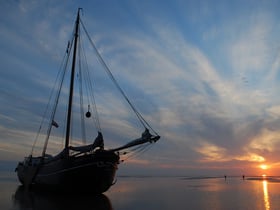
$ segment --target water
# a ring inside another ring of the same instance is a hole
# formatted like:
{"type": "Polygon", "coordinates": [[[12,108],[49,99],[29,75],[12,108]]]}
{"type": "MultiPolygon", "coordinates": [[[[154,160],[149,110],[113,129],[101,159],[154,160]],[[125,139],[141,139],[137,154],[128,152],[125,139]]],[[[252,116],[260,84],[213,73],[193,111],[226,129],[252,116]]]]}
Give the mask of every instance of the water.
{"type": "Polygon", "coordinates": [[[207,209],[224,210],[269,210],[280,209],[280,183],[278,179],[270,179],[264,180],[260,179],[244,180],[240,177],[229,177],[225,180],[223,177],[219,178],[196,178],[174,177],[118,177],[117,182],[110,190],[103,195],[97,196],[86,194],[82,194],[64,195],[55,193],[29,192],[19,187],[15,174],[0,172],[0,210],[39,210],[50,209],[54,210],[89,209],[108,210],[112,209],[117,210],[136,210],[140,209],[151,210],[159,209],[164,210],[188,209],[193,210],[203,210],[207,209]]]}

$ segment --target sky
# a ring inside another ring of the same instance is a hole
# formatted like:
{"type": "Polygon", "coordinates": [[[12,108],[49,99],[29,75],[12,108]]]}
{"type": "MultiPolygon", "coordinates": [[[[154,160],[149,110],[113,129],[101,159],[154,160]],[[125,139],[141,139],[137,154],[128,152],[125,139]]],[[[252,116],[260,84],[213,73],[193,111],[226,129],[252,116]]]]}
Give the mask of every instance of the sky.
{"type": "MultiPolygon", "coordinates": [[[[0,161],[18,161],[29,153],[41,119],[51,87],[71,33],[78,7],[83,8],[82,19],[101,54],[125,92],[152,127],[162,138],[146,152],[121,164],[118,173],[123,174],[202,175],[244,174],[263,175],[279,175],[280,163],[280,83],[280,35],[280,1],[250,0],[231,1],[221,0],[208,1],[170,0],[163,1],[149,0],[140,1],[132,0],[54,1],[1,0],[0,5],[0,38],[0,59],[0,161]]],[[[124,136],[134,136],[135,130],[127,122],[132,122],[125,113],[123,106],[107,92],[106,102],[102,101],[103,107],[109,109],[110,122],[102,121],[106,132],[111,124],[112,132],[104,133],[106,146],[122,144],[127,140],[124,136]],[[120,128],[115,127],[116,123],[120,128]]]]}

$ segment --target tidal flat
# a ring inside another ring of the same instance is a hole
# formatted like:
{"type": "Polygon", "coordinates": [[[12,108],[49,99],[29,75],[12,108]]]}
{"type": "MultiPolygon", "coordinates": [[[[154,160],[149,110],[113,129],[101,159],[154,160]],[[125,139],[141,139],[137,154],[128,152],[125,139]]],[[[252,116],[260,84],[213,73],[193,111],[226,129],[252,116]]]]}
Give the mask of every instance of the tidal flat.
{"type": "Polygon", "coordinates": [[[105,193],[101,195],[96,195],[78,192],[72,193],[51,193],[24,189],[19,183],[14,173],[8,172],[0,172],[0,209],[5,210],[24,210],[28,209],[35,210],[53,209],[51,210],[92,209],[108,210],[113,209],[117,210],[140,209],[152,210],[156,209],[167,210],[181,209],[200,210],[210,209],[221,210],[247,210],[259,210],[280,209],[280,183],[278,177],[246,177],[243,181],[242,177],[205,177],[160,177],[138,176],[121,176],[117,177],[116,183],[105,193]]]}

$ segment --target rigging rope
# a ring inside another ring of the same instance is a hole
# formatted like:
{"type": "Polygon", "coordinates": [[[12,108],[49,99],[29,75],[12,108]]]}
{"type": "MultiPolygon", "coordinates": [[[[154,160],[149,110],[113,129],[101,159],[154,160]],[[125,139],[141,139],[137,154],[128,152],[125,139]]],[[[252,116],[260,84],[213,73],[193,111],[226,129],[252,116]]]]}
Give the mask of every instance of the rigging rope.
{"type": "Polygon", "coordinates": [[[109,77],[115,85],[119,91],[123,96],[132,109],[136,115],[140,122],[143,126],[145,129],[147,126],[156,134],[157,134],[152,128],[149,124],[138,111],[132,103],[128,98],[118,83],[110,70],[108,66],[103,59],[101,55],[97,49],[97,48],[92,40],[83,23],[81,19],[80,21],[82,26],[97,56],[100,62],[106,71],[109,77]]]}
{"type": "MultiPolygon", "coordinates": [[[[85,50],[81,41],[83,39],[80,39],[80,50],[84,59],[85,64],[84,69],[84,71],[82,75],[83,79],[84,79],[87,93],[86,95],[87,95],[88,104],[90,105],[91,104],[93,105],[93,109],[94,113],[93,112],[94,117],[92,118],[97,129],[97,130],[101,132],[101,127],[99,117],[97,110],[97,108],[94,91],[95,90],[93,81],[89,78],[95,78],[90,76],[90,73],[87,61],[85,50]]],[[[80,36],[82,35],[80,32],[80,36]]]]}
{"type": "MultiPolygon", "coordinates": [[[[79,45],[78,56],[79,71],[78,75],[79,81],[80,100],[80,110],[81,126],[82,140],[85,145],[86,142],[86,135],[85,124],[84,111],[83,94],[82,76],[82,72],[81,59],[81,44],[79,45]]],[[[81,42],[81,39],[79,35],[79,42],[81,42]]]]}
{"type": "Polygon", "coordinates": [[[127,160],[127,159],[134,158],[145,152],[149,149],[151,148],[152,144],[143,144],[145,145],[140,145],[134,148],[131,148],[131,152],[125,152],[127,153],[123,155],[127,155],[127,157],[122,159],[121,161],[123,162],[127,160]],[[132,154],[129,154],[130,153],[132,154]]]}
{"type": "Polygon", "coordinates": [[[37,145],[38,138],[40,134],[42,127],[46,119],[46,116],[49,110],[50,106],[55,90],[58,88],[57,94],[54,100],[54,103],[55,105],[51,112],[51,115],[50,120],[48,126],[48,130],[44,145],[43,154],[45,154],[46,149],[52,125],[52,121],[53,121],[56,110],[57,105],[63,82],[66,71],[69,58],[69,52],[73,44],[68,42],[67,48],[63,58],[58,72],[54,83],[55,84],[52,89],[51,93],[48,100],[48,103],[45,110],[40,124],[39,129],[36,135],[31,151],[31,155],[33,154],[36,143],[37,145]],[[57,82],[60,81],[60,83],[57,82]]]}
{"type": "MultiPolygon", "coordinates": [[[[65,76],[68,66],[72,48],[74,41],[75,33],[73,30],[72,38],[71,42],[69,42],[61,64],[60,69],[57,75],[54,86],[51,92],[51,94],[38,131],[34,142],[32,147],[31,154],[32,155],[37,141],[39,136],[41,132],[42,127],[46,120],[46,116],[50,114],[50,117],[42,155],[43,157],[46,152],[47,146],[52,128],[54,118],[57,110],[59,99],[64,81],[65,76]],[[51,103],[55,103],[52,109],[50,107],[51,103]],[[55,90],[57,90],[56,95],[55,90]]],[[[78,62],[79,70],[78,77],[80,84],[79,86],[80,96],[81,126],[82,130],[82,135],[83,141],[86,141],[86,136],[84,118],[84,109],[83,86],[82,81],[84,78],[85,86],[88,98],[88,104],[93,104],[94,108],[94,117],[92,118],[95,124],[95,126],[101,133],[101,128],[98,114],[94,92],[94,84],[91,78],[86,57],[85,50],[82,45],[80,35],[78,38],[79,43],[78,54],[79,59],[78,62]],[[83,55],[85,59],[85,67],[86,67],[84,72],[81,71],[83,63],[81,59],[83,55]]],[[[121,94],[135,113],[139,121],[145,129],[149,128],[157,135],[158,135],[143,117],[134,106],[120,86],[102,57],[94,43],[90,37],[81,19],[80,18],[80,22],[85,33],[96,54],[99,61],[105,70],[111,80],[121,94]]],[[[130,151],[140,154],[149,148],[149,145],[145,145],[140,145],[130,151]]],[[[128,158],[135,156],[138,154],[131,154],[128,158]]],[[[70,129],[72,135],[73,129],[70,129]]],[[[89,105],[88,110],[89,112],[90,107],[89,105]]]]}
{"type": "MultiPolygon", "coordinates": [[[[51,115],[48,128],[47,133],[45,140],[44,147],[42,152],[42,156],[44,156],[46,152],[47,147],[49,138],[51,131],[53,123],[53,122],[58,104],[63,84],[64,81],[67,68],[69,61],[68,63],[70,56],[70,52],[72,48],[74,39],[73,37],[70,43],[68,42],[67,50],[66,50],[64,58],[66,58],[65,59],[62,66],[63,66],[60,80],[59,79],[60,83],[58,85],[58,89],[56,97],[55,95],[54,106],[51,112],[51,115]]],[[[74,34],[74,31],[71,33],[74,34]]],[[[71,36],[74,37],[74,35],[71,36]]],[[[54,88],[56,86],[55,84],[54,88]]]]}

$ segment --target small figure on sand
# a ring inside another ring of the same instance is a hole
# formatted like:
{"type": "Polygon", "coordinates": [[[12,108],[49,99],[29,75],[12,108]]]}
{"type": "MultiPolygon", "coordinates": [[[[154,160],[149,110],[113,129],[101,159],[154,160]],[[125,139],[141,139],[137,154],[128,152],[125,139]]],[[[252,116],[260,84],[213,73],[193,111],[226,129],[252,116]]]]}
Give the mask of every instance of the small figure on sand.
{"type": "Polygon", "coordinates": [[[226,182],[227,177],[228,176],[224,175],[225,180],[226,182]]]}
{"type": "Polygon", "coordinates": [[[245,175],[242,176],[243,180],[245,180],[245,175]]]}

